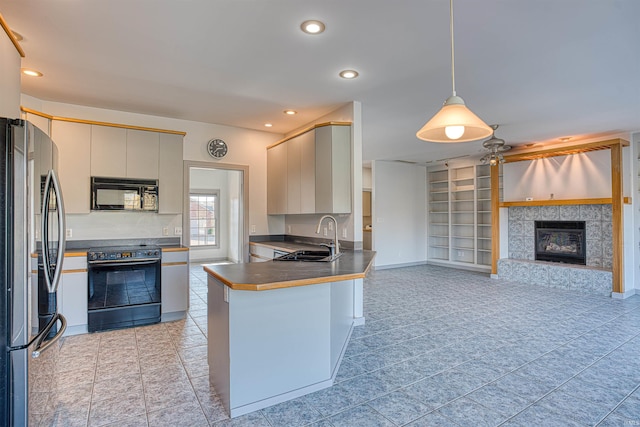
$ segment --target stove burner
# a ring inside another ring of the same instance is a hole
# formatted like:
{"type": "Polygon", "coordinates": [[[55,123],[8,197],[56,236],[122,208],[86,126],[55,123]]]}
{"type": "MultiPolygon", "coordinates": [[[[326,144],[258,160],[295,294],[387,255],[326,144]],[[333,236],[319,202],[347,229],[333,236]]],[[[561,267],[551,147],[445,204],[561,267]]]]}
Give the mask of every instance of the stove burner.
{"type": "Polygon", "coordinates": [[[146,246],[141,245],[137,246],[108,247],[96,248],[91,248],[87,253],[88,262],[95,262],[108,261],[112,262],[157,259],[161,257],[161,248],[156,246],[146,246]]]}

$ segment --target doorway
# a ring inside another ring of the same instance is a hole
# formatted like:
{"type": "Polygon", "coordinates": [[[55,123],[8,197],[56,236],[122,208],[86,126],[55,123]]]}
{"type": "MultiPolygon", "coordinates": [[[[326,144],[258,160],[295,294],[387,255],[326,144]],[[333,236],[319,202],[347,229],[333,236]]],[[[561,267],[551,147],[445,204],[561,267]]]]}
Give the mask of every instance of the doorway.
{"type": "Polygon", "coordinates": [[[248,258],[248,195],[248,166],[191,161],[184,161],[184,176],[183,243],[190,248],[190,262],[218,262],[223,261],[235,263],[247,262],[248,258]]]}

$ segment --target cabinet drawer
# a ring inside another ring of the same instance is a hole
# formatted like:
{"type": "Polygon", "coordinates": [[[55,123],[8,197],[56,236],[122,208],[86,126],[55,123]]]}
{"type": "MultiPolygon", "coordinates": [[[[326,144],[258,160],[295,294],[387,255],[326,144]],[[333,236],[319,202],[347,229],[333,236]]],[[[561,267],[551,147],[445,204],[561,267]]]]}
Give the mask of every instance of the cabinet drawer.
{"type": "Polygon", "coordinates": [[[189,259],[189,251],[182,250],[178,251],[163,251],[162,256],[162,264],[175,263],[183,262],[184,263],[188,263],[189,259]]]}

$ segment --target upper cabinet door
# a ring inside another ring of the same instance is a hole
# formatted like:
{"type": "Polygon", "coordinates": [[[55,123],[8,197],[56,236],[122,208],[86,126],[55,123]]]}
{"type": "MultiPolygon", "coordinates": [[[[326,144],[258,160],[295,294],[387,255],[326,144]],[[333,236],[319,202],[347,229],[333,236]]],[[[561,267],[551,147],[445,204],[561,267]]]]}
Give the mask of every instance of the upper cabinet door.
{"type": "Polygon", "coordinates": [[[159,186],[159,213],[169,213],[178,214],[182,213],[183,207],[183,136],[174,134],[161,133],[159,136],[159,160],[158,164],[159,186]]]}
{"type": "Polygon", "coordinates": [[[300,214],[312,214],[316,212],[316,201],[315,188],[316,170],[315,147],[315,132],[308,132],[299,136],[300,154],[300,173],[299,177],[300,183],[300,214]]]}
{"type": "Polygon", "coordinates": [[[127,129],[95,125],[91,125],[91,175],[103,177],[126,177],[127,169],[127,129]]]}
{"type": "Polygon", "coordinates": [[[300,179],[301,167],[301,135],[290,140],[282,145],[286,145],[287,157],[287,208],[286,210],[287,214],[297,214],[301,213],[301,183],[300,179]]]}
{"type": "Polygon", "coordinates": [[[51,135],[58,149],[58,175],[63,192],[66,214],[86,214],[90,212],[91,141],[92,125],[61,121],[54,120],[51,125],[51,135]]]}
{"type": "Polygon", "coordinates": [[[287,194],[288,190],[287,181],[287,147],[286,143],[282,143],[267,150],[267,214],[287,214],[287,194]]]}
{"type": "Polygon", "coordinates": [[[351,213],[351,149],[350,126],[325,126],[315,129],[316,174],[315,178],[316,204],[316,213],[351,213]]]}
{"type": "Polygon", "coordinates": [[[158,179],[159,141],[159,134],[155,132],[127,129],[126,144],[126,177],[133,178],[154,179],[158,179]]]}

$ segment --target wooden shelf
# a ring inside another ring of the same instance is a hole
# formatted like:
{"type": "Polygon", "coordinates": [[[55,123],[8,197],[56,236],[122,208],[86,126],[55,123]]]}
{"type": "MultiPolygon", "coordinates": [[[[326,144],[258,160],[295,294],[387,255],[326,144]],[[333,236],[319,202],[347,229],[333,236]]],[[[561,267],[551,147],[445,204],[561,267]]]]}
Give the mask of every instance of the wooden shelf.
{"type": "MultiPolygon", "coordinates": [[[[544,200],[522,201],[502,202],[498,205],[501,207],[524,206],[550,206],[573,205],[600,204],[612,204],[612,198],[587,198],[583,199],[575,199],[553,200],[544,200]]],[[[626,204],[631,204],[631,197],[624,197],[622,201],[626,204]]]]}

